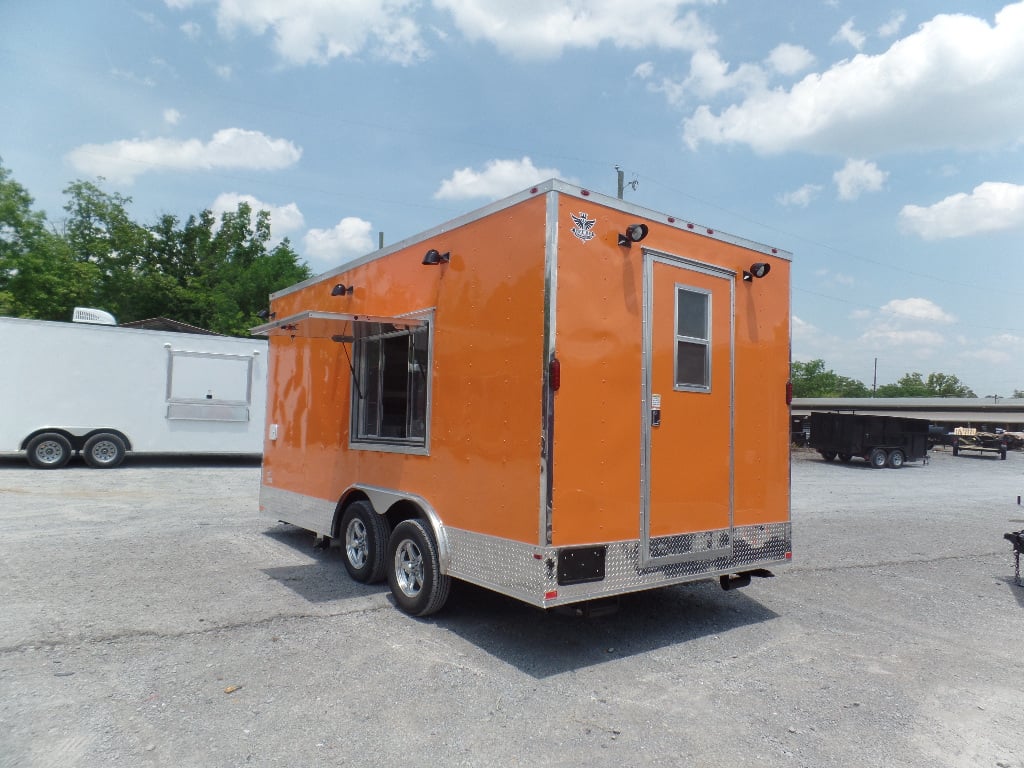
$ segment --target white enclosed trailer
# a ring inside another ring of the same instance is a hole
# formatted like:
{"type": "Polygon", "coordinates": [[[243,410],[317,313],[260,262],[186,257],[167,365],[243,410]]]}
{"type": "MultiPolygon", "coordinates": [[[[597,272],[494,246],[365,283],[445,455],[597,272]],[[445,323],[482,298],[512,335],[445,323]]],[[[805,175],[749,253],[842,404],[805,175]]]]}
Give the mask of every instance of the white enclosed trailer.
{"type": "Polygon", "coordinates": [[[5,374],[0,377],[0,452],[25,451],[29,463],[38,468],[61,468],[79,451],[90,467],[107,468],[119,465],[127,452],[165,454],[213,454],[258,455],[262,453],[265,410],[267,341],[254,339],[124,328],[115,326],[0,318],[0,356],[5,374]]]}

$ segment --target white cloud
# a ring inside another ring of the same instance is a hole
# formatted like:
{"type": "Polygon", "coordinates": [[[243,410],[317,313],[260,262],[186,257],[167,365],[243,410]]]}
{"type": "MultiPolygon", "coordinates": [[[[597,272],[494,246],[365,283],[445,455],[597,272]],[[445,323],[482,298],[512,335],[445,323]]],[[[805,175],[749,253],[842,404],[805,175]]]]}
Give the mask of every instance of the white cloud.
{"type": "Polygon", "coordinates": [[[891,37],[897,34],[906,20],[907,14],[901,11],[895,11],[892,15],[889,20],[878,28],[878,33],[880,37],[891,37]]]}
{"type": "Polygon", "coordinates": [[[888,172],[881,171],[875,163],[869,161],[848,159],[843,168],[833,174],[833,179],[837,187],[839,198],[843,200],[856,200],[863,192],[875,192],[881,190],[888,176],[888,172]]]}
{"type": "Polygon", "coordinates": [[[177,109],[170,108],[163,110],[163,118],[166,123],[173,126],[179,124],[182,118],[182,114],[177,109]]]}
{"type": "Polygon", "coordinates": [[[654,66],[652,62],[646,61],[636,66],[633,72],[633,76],[643,79],[648,79],[654,74],[654,66]]]}
{"type": "Polygon", "coordinates": [[[905,329],[880,326],[868,330],[861,336],[861,341],[876,345],[891,347],[911,347],[920,355],[942,346],[947,338],[938,332],[922,329],[905,329]]]}
{"type": "Polygon", "coordinates": [[[656,48],[682,50],[696,50],[714,44],[714,36],[693,11],[683,12],[685,6],[693,4],[696,0],[519,0],[514,3],[503,0],[433,0],[434,7],[450,12],[457,27],[469,40],[487,40],[504,53],[523,58],[541,58],[558,56],[566,49],[592,49],[606,42],[619,48],[636,49],[656,48]]]}
{"type": "Polygon", "coordinates": [[[895,299],[882,306],[881,311],[886,314],[904,320],[949,323],[955,322],[955,318],[933,302],[924,298],[913,297],[905,299],[895,299]]]}
{"type": "Polygon", "coordinates": [[[192,21],[181,24],[180,27],[181,31],[185,34],[185,36],[192,40],[198,39],[201,35],[201,28],[199,24],[192,21]]]}
{"type": "Polygon", "coordinates": [[[232,78],[233,72],[232,68],[228,65],[220,65],[215,67],[215,72],[218,77],[224,81],[228,81],[232,78]]]}
{"type": "Polygon", "coordinates": [[[864,34],[855,29],[853,19],[848,19],[841,27],[832,38],[832,42],[843,42],[847,43],[859,51],[863,48],[866,38],[864,34]]]}
{"type": "Polygon", "coordinates": [[[376,247],[371,235],[372,223],[356,217],[345,217],[331,229],[310,229],[303,238],[304,252],[315,271],[323,271],[370,252],[376,247]]]}
{"type": "Polygon", "coordinates": [[[782,194],[777,198],[777,202],[784,206],[793,206],[805,208],[819,195],[822,190],[822,186],[811,184],[805,184],[796,190],[782,194]]]}
{"type": "Polygon", "coordinates": [[[761,66],[744,63],[730,73],[728,62],[723,61],[717,51],[709,48],[696,51],[691,58],[690,73],[682,85],[685,89],[704,97],[712,96],[725,91],[736,89],[747,91],[763,90],[767,85],[767,77],[761,66]]]}
{"type": "Polygon", "coordinates": [[[901,224],[908,230],[927,240],[945,239],[1015,228],[1024,226],[1024,186],[1000,182],[987,182],[979,185],[969,194],[961,193],[950,196],[929,207],[910,205],[904,206],[900,213],[901,224]]]}
{"type": "Polygon", "coordinates": [[[235,193],[222,193],[215,200],[210,210],[214,213],[219,221],[221,215],[226,212],[235,212],[242,201],[248,203],[254,216],[261,210],[269,211],[272,237],[276,241],[282,240],[287,233],[296,231],[304,225],[304,217],[296,203],[289,203],[281,206],[277,206],[263,202],[251,195],[246,195],[235,193]]]}
{"type": "Polygon", "coordinates": [[[808,75],[789,89],[761,90],[715,114],[709,105],[700,106],[684,123],[684,136],[691,149],[703,142],[746,144],[762,154],[798,150],[862,156],[904,150],[989,148],[1015,144],[1024,138],[1020,115],[1024,113],[1024,45],[1024,1],[1003,7],[992,24],[968,15],[939,15],[879,55],[861,55],[839,62],[825,72],[808,75]]]}
{"type": "Polygon", "coordinates": [[[228,36],[241,27],[259,36],[272,31],[274,49],[283,60],[294,65],[323,64],[337,57],[350,58],[367,51],[379,57],[405,65],[425,59],[427,53],[419,28],[410,16],[418,4],[415,0],[346,0],[342,2],[326,2],[319,0],[218,0],[217,20],[219,29],[228,36]]]}
{"type": "Polygon", "coordinates": [[[92,175],[103,176],[115,183],[131,184],[137,176],[150,171],[203,171],[223,169],[278,170],[296,164],[303,151],[289,140],[272,138],[260,132],[236,128],[228,128],[216,132],[208,143],[198,139],[178,140],[161,138],[149,140],[134,139],[117,141],[106,144],[88,144],[77,147],[68,154],[67,159],[77,171],[92,175]]]}
{"type": "Polygon", "coordinates": [[[793,75],[810,67],[815,61],[813,54],[805,48],[791,44],[785,43],[779,45],[771,51],[766,61],[771,68],[782,75],[793,75]]]}
{"type": "Polygon", "coordinates": [[[478,171],[468,167],[455,171],[449,179],[444,180],[434,197],[438,199],[458,200],[476,198],[497,199],[522,190],[550,178],[558,178],[562,175],[559,170],[554,168],[536,168],[529,157],[524,157],[520,160],[491,160],[486,163],[484,170],[478,171]]]}

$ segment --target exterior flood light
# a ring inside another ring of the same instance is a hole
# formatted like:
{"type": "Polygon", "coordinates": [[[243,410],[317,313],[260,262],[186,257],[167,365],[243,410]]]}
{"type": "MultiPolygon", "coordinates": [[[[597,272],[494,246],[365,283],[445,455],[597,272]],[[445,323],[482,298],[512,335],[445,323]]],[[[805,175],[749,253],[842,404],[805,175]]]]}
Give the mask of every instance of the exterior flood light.
{"type": "Polygon", "coordinates": [[[648,235],[649,229],[645,224],[640,223],[629,225],[626,229],[624,233],[618,235],[618,246],[631,247],[632,243],[642,241],[648,235]]]}
{"type": "Polygon", "coordinates": [[[440,253],[435,249],[431,249],[426,252],[422,261],[422,265],[436,265],[444,263],[449,263],[450,259],[450,252],[440,253]]]}
{"type": "Polygon", "coordinates": [[[750,282],[755,278],[761,279],[768,274],[771,268],[769,263],[758,262],[751,265],[749,270],[744,270],[742,274],[743,281],[750,282]]]}
{"type": "Polygon", "coordinates": [[[347,285],[340,283],[334,286],[331,292],[331,296],[348,295],[352,295],[354,291],[354,285],[347,285]]]}

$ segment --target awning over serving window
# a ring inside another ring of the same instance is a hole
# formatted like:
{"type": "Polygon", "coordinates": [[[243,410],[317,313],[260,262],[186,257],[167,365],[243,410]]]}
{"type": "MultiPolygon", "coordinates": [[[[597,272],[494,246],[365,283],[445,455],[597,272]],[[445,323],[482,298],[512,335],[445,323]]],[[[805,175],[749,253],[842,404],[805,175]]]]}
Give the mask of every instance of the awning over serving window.
{"type": "Polygon", "coordinates": [[[397,332],[405,332],[425,325],[426,321],[418,318],[400,317],[388,317],[312,311],[306,311],[281,319],[277,319],[249,330],[252,334],[258,336],[282,336],[312,338],[327,338],[343,342],[349,342],[359,338],[384,335],[397,332]]]}

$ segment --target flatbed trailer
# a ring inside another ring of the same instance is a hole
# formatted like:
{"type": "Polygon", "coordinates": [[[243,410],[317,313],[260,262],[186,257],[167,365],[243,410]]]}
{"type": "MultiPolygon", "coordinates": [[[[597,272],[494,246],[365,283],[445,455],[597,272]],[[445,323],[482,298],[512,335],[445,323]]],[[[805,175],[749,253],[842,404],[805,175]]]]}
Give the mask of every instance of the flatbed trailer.
{"type": "Polygon", "coordinates": [[[837,458],[846,464],[856,457],[862,458],[874,468],[892,467],[897,468],[902,467],[904,463],[927,459],[929,428],[929,422],[923,419],[838,412],[812,412],[810,418],[809,446],[818,451],[824,460],[831,461],[837,458]]]}
{"type": "Polygon", "coordinates": [[[981,454],[989,453],[998,455],[1001,460],[1005,460],[1007,456],[1007,447],[1006,440],[999,435],[979,432],[976,428],[958,427],[954,429],[952,441],[952,450],[954,457],[963,452],[973,452],[981,454]]]}

